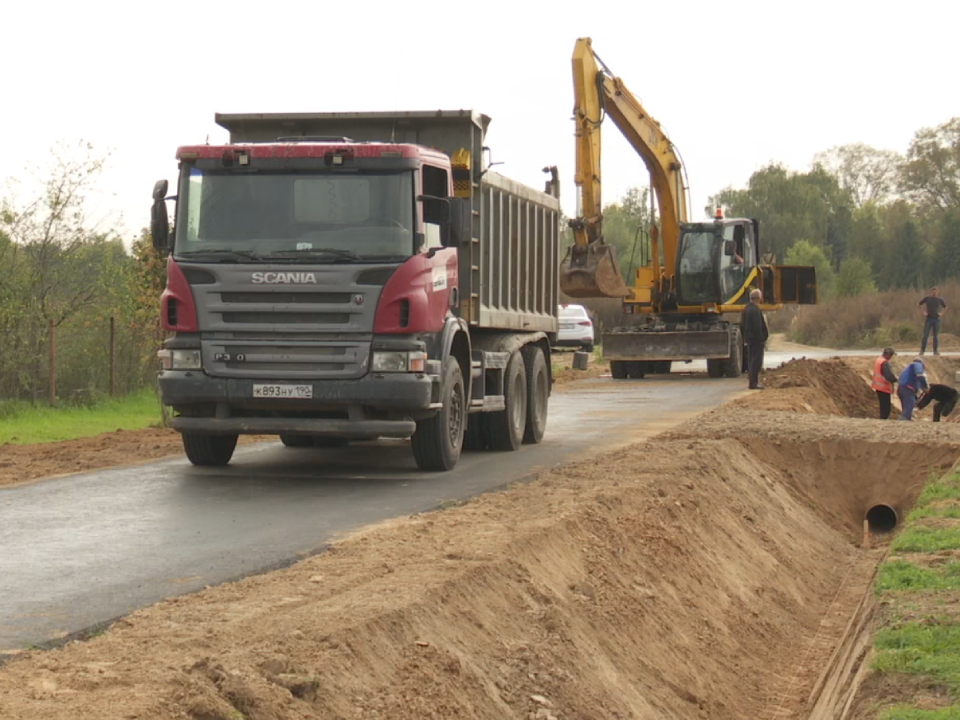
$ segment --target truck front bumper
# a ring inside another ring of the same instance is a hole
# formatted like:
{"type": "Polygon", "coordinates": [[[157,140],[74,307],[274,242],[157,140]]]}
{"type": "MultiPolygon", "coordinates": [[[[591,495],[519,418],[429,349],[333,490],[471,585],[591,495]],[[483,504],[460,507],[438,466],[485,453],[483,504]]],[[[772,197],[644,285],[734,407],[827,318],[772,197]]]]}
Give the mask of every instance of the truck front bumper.
{"type": "Polygon", "coordinates": [[[392,373],[370,374],[360,379],[342,380],[300,381],[294,384],[313,386],[313,398],[307,399],[253,398],[253,383],[276,381],[209,377],[200,371],[165,370],[159,376],[162,402],[179,413],[170,424],[177,431],[210,434],[275,434],[284,433],[360,439],[382,437],[409,438],[416,429],[416,420],[428,416],[439,409],[439,377],[425,374],[392,373]]]}

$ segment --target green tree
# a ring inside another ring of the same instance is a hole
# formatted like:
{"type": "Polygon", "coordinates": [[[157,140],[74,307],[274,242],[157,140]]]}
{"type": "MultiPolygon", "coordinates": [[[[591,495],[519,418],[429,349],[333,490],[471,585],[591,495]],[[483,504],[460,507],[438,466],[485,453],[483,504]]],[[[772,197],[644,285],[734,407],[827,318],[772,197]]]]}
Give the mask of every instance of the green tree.
{"type": "Polygon", "coordinates": [[[752,174],[745,189],[726,188],[711,199],[710,207],[720,204],[726,208],[728,216],[757,218],[760,222],[761,245],[764,252],[783,258],[786,251],[800,240],[806,240],[825,249],[836,261],[844,256],[847,236],[852,224],[853,202],[849,192],[840,187],[837,178],[820,166],[807,173],[793,173],[780,164],[772,164],[752,174]]]}
{"type": "Polygon", "coordinates": [[[648,189],[630,188],[619,202],[605,207],[603,213],[603,233],[605,241],[616,248],[618,264],[625,281],[628,285],[632,284],[634,271],[650,259],[649,228],[655,220],[651,215],[648,189]]]}
{"type": "Polygon", "coordinates": [[[917,288],[922,281],[925,259],[924,249],[917,230],[917,223],[911,218],[907,218],[894,232],[886,254],[884,265],[881,272],[881,285],[886,288],[917,288]]]}
{"type": "Polygon", "coordinates": [[[785,264],[790,265],[814,266],[816,270],[819,293],[820,298],[825,299],[833,295],[835,275],[830,259],[826,254],[823,249],[806,240],[798,240],[786,253],[785,264]]]}
{"type": "Polygon", "coordinates": [[[841,262],[836,278],[834,288],[836,295],[842,297],[848,297],[877,292],[870,263],[861,257],[851,256],[846,258],[841,262]]]}
{"type": "Polygon", "coordinates": [[[954,208],[960,208],[960,117],[956,117],[937,127],[920,129],[915,135],[909,147],[906,162],[901,166],[899,185],[904,194],[919,206],[944,211],[954,208]]]}
{"type": "Polygon", "coordinates": [[[835,147],[817,154],[814,158],[814,163],[820,165],[838,179],[839,186],[849,192],[852,200],[858,208],[870,203],[882,204],[887,201],[896,189],[897,175],[903,159],[897,152],[876,149],[863,143],[854,143],[835,147]]]}

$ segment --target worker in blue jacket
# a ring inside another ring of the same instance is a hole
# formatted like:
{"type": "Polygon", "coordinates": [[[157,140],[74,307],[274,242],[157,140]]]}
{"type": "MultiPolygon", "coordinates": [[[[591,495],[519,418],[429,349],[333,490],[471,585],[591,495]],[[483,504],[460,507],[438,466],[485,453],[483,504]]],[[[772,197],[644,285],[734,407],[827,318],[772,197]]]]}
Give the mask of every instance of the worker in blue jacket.
{"type": "Polygon", "coordinates": [[[912,420],[912,415],[919,393],[928,389],[928,384],[924,373],[925,369],[923,358],[917,357],[900,373],[898,384],[897,393],[901,403],[902,412],[898,420],[912,420]]]}

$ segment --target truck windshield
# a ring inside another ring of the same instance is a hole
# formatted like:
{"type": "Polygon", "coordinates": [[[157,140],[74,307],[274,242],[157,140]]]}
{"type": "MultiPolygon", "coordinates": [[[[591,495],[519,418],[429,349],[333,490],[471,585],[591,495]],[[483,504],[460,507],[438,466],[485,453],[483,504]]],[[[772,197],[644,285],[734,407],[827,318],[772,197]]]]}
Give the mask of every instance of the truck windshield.
{"type": "Polygon", "coordinates": [[[319,257],[332,262],[356,262],[407,258],[414,253],[414,185],[413,172],[303,173],[244,172],[200,169],[188,165],[182,173],[178,201],[175,251],[177,255],[236,257],[238,253],[251,257],[313,262],[319,257]]]}
{"type": "Polygon", "coordinates": [[[681,236],[679,260],[679,295],[681,304],[692,304],[717,301],[717,274],[714,258],[717,245],[713,232],[687,232],[681,236]]]}

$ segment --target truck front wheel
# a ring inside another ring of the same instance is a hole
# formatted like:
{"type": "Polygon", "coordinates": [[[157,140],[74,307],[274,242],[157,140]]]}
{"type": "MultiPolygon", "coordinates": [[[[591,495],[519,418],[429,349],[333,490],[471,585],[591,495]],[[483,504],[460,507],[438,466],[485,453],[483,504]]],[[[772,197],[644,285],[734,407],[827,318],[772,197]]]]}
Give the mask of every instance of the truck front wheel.
{"type": "Polygon", "coordinates": [[[232,456],[238,440],[238,435],[212,435],[189,433],[182,433],[182,441],[185,452],[191,463],[197,466],[224,466],[228,464],[232,456]]]}
{"type": "Polygon", "coordinates": [[[527,377],[523,355],[518,351],[513,353],[507,364],[504,375],[504,394],[505,410],[489,414],[487,429],[490,449],[500,451],[513,451],[519,449],[523,439],[527,416],[527,377]]]}
{"type": "Polygon", "coordinates": [[[432,417],[417,422],[416,430],[411,439],[413,454],[419,469],[427,471],[444,471],[452,469],[457,463],[461,454],[466,418],[466,394],[461,369],[455,358],[449,358],[446,362],[442,378],[442,408],[432,417]]]}

